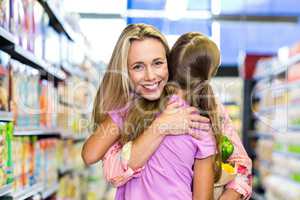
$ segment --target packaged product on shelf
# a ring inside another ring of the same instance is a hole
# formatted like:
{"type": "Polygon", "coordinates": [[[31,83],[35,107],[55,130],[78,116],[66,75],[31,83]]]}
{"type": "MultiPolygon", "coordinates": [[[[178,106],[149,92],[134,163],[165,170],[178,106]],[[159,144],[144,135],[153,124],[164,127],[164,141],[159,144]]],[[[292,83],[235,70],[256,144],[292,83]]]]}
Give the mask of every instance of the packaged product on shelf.
{"type": "Polygon", "coordinates": [[[44,57],[44,50],[45,32],[47,25],[48,27],[49,22],[49,18],[44,9],[38,1],[33,1],[34,5],[34,10],[33,8],[34,16],[34,41],[34,55],[38,58],[43,59],[44,57]]]}
{"type": "Polygon", "coordinates": [[[40,122],[41,126],[50,128],[57,127],[57,112],[58,96],[57,91],[54,86],[53,82],[52,82],[45,80],[41,80],[40,83],[41,90],[40,91],[40,107],[41,111],[40,122]]]}
{"type": "Polygon", "coordinates": [[[31,68],[28,74],[28,87],[30,91],[30,95],[28,95],[28,114],[30,117],[29,121],[30,127],[34,128],[38,128],[40,125],[40,118],[39,91],[39,83],[40,75],[38,70],[31,68]]]}
{"type": "Polygon", "coordinates": [[[69,126],[70,116],[72,112],[72,104],[68,103],[70,102],[69,98],[70,98],[68,85],[69,85],[68,81],[67,80],[65,84],[59,83],[58,86],[58,100],[59,98],[58,104],[57,123],[57,125],[59,128],[68,132],[71,132],[69,126]]]}
{"type": "Polygon", "coordinates": [[[19,45],[23,47],[26,47],[27,41],[24,39],[27,37],[23,37],[25,21],[24,10],[23,0],[13,0],[12,3],[11,7],[11,11],[10,30],[16,37],[19,45]]]}
{"type": "Polygon", "coordinates": [[[26,71],[26,66],[17,61],[13,60],[11,60],[12,72],[12,98],[11,96],[12,102],[12,110],[14,113],[15,120],[16,126],[20,128],[25,128],[29,124],[25,121],[27,121],[26,110],[26,101],[28,94],[27,86],[26,71]]]}
{"type": "Polygon", "coordinates": [[[27,43],[26,47],[25,45],[24,47],[30,51],[33,52],[34,50],[35,29],[35,21],[34,10],[33,12],[35,0],[23,0],[24,6],[24,23],[25,21],[24,28],[24,36],[22,37],[26,37],[27,43]]]}
{"type": "Polygon", "coordinates": [[[50,63],[56,66],[59,66],[60,64],[60,50],[58,49],[62,48],[60,46],[60,36],[52,27],[48,26],[47,28],[46,26],[45,37],[45,55],[44,59],[50,63]]]}
{"type": "Polygon", "coordinates": [[[9,29],[9,14],[10,0],[1,0],[0,3],[0,27],[2,27],[7,30],[9,29]]]}
{"type": "Polygon", "coordinates": [[[19,64],[21,64],[17,61],[12,59],[10,62],[11,69],[10,73],[11,79],[11,92],[12,92],[11,96],[11,100],[10,104],[11,106],[11,110],[13,113],[15,124],[17,127],[18,125],[18,120],[17,122],[18,116],[18,96],[17,90],[18,92],[18,86],[20,77],[19,64]]]}
{"type": "Polygon", "coordinates": [[[9,64],[9,60],[10,56],[7,54],[1,51],[0,52],[0,110],[4,111],[8,111],[9,109],[8,95],[9,85],[8,87],[9,80],[8,82],[9,76],[9,72],[8,68],[9,64]]]}
{"type": "Polygon", "coordinates": [[[15,190],[19,189],[23,187],[22,182],[21,175],[22,177],[22,163],[23,145],[22,140],[24,140],[20,137],[14,137],[13,142],[12,140],[13,152],[13,157],[14,169],[13,167],[14,182],[13,186],[14,190],[15,190]]]}
{"type": "Polygon", "coordinates": [[[58,176],[57,172],[58,168],[58,164],[56,159],[56,155],[57,139],[45,139],[45,140],[41,142],[44,142],[44,146],[43,144],[44,150],[44,159],[45,165],[43,170],[45,170],[44,182],[46,186],[50,187],[51,186],[58,182],[58,176]]]}
{"type": "Polygon", "coordinates": [[[6,141],[6,124],[1,122],[0,123],[0,187],[6,184],[6,174],[4,166],[7,161],[7,149],[5,139],[6,141]]]}
{"type": "Polygon", "coordinates": [[[49,106],[47,105],[49,104],[47,96],[48,95],[47,86],[47,81],[45,80],[41,80],[40,83],[40,89],[41,87],[40,94],[40,111],[41,109],[40,123],[43,128],[43,126],[45,127],[49,126],[49,122],[48,109],[49,106]]]}
{"type": "Polygon", "coordinates": [[[39,100],[39,71],[30,67],[22,64],[15,60],[11,60],[12,71],[11,76],[12,82],[12,104],[11,102],[13,112],[15,117],[15,122],[19,129],[35,129],[40,126],[39,119],[40,115],[39,100]]]}
{"type": "Polygon", "coordinates": [[[12,149],[12,142],[13,126],[12,122],[7,123],[5,122],[0,122],[0,136],[1,140],[0,151],[0,157],[1,155],[0,162],[0,176],[2,176],[1,183],[0,185],[12,183],[14,179],[13,174],[12,149]]]}

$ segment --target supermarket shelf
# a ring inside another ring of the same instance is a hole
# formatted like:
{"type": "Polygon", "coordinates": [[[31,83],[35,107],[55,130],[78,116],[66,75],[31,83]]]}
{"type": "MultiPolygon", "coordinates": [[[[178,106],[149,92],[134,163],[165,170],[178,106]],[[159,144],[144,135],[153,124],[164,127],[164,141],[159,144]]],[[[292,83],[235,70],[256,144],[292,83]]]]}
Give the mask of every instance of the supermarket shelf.
{"type": "Polygon", "coordinates": [[[73,140],[76,142],[77,141],[78,142],[83,141],[89,136],[87,135],[80,135],[78,136],[73,136],[73,140]]]}
{"type": "Polygon", "coordinates": [[[88,78],[85,73],[84,71],[83,71],[78,67],[72,65],[68,63],[65,63],[61,64],[62,69],[68,74],[73,75],[71,76],[76,76],[82,79],[86,80],[88,78]]]}
{"type": "Polygon", "coordinates": [[[65,73],[63,71],[48,64],[44,61],[43,60],[38,58],[31,52],[26,50],[20,46],[16,45],[11,45],[13,46],[6,46],[6,47],[2,49],[9,54],[12,58],[17,60],[22,63],[30,66],[45,73],[44,75],[51,76],[49,77],[54,77],[60,80],[64,80],[66,77],[65,73]]]}
{"type": "Polygon", "coordinates": [[[239,106],[237,102],[235,101],[226,101],[228,102],[223,102],[223,105],[226,106],[239,106]]]}
{"type": "Polygon", "coordinates": [[[0,111],[0,121],[13,121],[13,113],[11,112],[0,111]]]}
{"type": "Polygon", "coordinates": [[[15,200],[24,200],[43,191],[43,185],[42,183],[38,183],[34,185],[26,188],[22,190],[20,190],[16,192],[11,194],[12,199],[15,200]]]}
{"type": "Polygon", "coordinates": [[[65,174],[72,173],[74,170],[75,169],[71,166],[63,166],[58,169],[59,176],[64,176],[65,174]]]}
{"type": "Polygon", "coordinates": [[[42,195],[42,199],[45,199],[51,196],[58,191],[59,185],[60,184],[56,183],[50,187],[46,188],[45,187],[41,193],[42,195]]]}
{"type": "Polygon", "coordinates": [[[50,24],[58,33],[62,33],[66,35],[67,36],[69,40],[74,41],[74,34],[70,27],[65,23],[63,21],[62,17],[57,13],[53,7],[48,1],[44,0],[38,0],[38,1],[42,6],[48,15],[50,19],[50,24]]]}
{"type": "Polygon", "coordinates": [[[258,111],[254,113],[259,116],[261,115],[272,114],[272,113],[281,111],[282,112],[288,112],[286,111],[291,110],[300,109],[300,108],[299,104],[293,103],[294,104],[290,103],[292,104],[280,104],[271,106],[267,106],[262,109],[261,109],[258,111]]]}
{"type": "Polygon", "coordinates": [[[12,191],[12,184],[10,184],[0,187],[0,197],[4,196],[11,193],[12,191]]]}
{"type": "Polygon", "coordinates": [[[79,104],[71,103],[70,103],[66,101],[61,98],[59,98],[59,102],[60,104],[71,108],[82,109],[82,108],[79,104]]]}
{"type": "Polygon", "coordinates": [[[274,136],[272,135],[274,134],[268,133],[257,132],[253,131],[254,132],[250,132],[249,137],[253,138],[262,139],[273,139],[274,136]]]}
{"type": "Polygon", "coordinates": [[[300,62],[300,55],[295,55],[297,56],[294,56],[285,61],[281,61],[277,59],[273,59],[266,61],[260,63],[258,67],[261,68],[268,66],[267,68],[271,70],[269,70],[254,76],[254,78],[258,80],[266,78],[271,78],[280,74],[287,71],[289,68],[291,66],[299,62],[300,62]]]}
{"type": "Polygon", "coordinates": [[[255,95],[256,97],[260,97],[263,96],[263,93],[270,92],[274,93],[275,92],[285,92],[290,91],[294,89],[299,89],[300,85],[300,81],[298,80],[296,81],[288,82],[279,84],[271,85],[270,87],[266,87],[261,89],[257,89],[259,90],[255,91],[255,95]]]}
{"type": "Polygon", "coordinates": [[[56,129],[46,129],[30,130],[17,130],[17,128],[14,132],[14,136],[53,136],[58,137],[60,136],[60,132],[56,129]]]}
{"type": "Polygon", "coordinates": [[[255,192],[253,192],[252,195],[251,199],[252,198],[254,200],[266,200],[266,198],[262,195],[255,192]]]}
{"type": "Polygon", "coordinates": [[[300,131],[300,125],[289,125],[288,128],[290,131],[295,131],[296,132],[300,131]]]}
{"type": "Polygon", "coordinates": [[[0,29],[0,47],[14,45],[15,41],[15,39],[13,35],[9,32],[3,28],[1,26],[0,29]]]}
{"type": "Polygon", "coordinates": [[[74,141],[74,142],[78,142],[83,141],[89,136],[86,134],[66,134],[62,133],[61,136],[62,139],[66,139],[66,140],[70,139],[74,141]]]}
{"type": "Polygon", "coordinates": [[[300,160],[300,154],[288,152],[277,151],[273,151],[274,155],[275,154],[281,155],[286,157],[290,157],[300,160]]]}

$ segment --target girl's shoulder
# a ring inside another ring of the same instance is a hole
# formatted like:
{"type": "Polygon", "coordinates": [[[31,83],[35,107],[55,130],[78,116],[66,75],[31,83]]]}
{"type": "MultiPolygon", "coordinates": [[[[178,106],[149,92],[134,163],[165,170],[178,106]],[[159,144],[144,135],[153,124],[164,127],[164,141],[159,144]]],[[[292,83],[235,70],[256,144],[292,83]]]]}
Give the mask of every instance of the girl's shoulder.
{"type": "Polygon", "coordinates": [[[188,102],[181,97],[176,94],[172,94],[169,98],[169,103],[178,102],[180,102],[182,106],[187,106],[188,104],[188,102]]]}
{"type": "Polygon", "coordinates": [[[109,117],[110,117],[115,124],[118,124],[116,125],[120,128],[123,127],[123,123],[127,112],[128,112],[129,108],[129,103],[127,104],[123,107],[112,110],[107,112],[109,117]]]}

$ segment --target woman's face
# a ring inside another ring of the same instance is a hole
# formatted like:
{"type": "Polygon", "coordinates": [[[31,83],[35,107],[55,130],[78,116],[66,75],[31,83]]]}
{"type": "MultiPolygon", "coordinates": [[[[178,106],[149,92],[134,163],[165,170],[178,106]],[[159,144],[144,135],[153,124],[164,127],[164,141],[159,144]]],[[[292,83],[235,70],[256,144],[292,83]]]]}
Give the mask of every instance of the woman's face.
{"type": "Polygon", "coordinates": [[[168,68],[165,48],[162,43],[158,40],[153,38],[148,38],[141,40],[136,40],[132,41],[129,51],[128,58],[128,70],[132,85],[136,93],[148,100],[155,100],[160,98],[162,91],[168,80],[168,68]]]}

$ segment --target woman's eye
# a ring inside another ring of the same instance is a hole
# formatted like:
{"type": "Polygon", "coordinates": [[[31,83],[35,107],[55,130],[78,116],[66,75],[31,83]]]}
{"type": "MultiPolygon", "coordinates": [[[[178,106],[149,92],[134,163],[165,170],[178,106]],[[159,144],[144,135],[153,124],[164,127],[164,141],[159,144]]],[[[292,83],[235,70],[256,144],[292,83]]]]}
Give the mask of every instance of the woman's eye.
{"type": "Polygon", "coordinates": [[[156,66],[160,66],[165,63],[161,61],[158,61],[153,64],[156,66]]]}
{"type": "Polygon", "coordinates": [[[136,65],[132,68],[134,69],[132,70],[139,71],[143,70],[143,66],[141,65],[136,65]]]}

